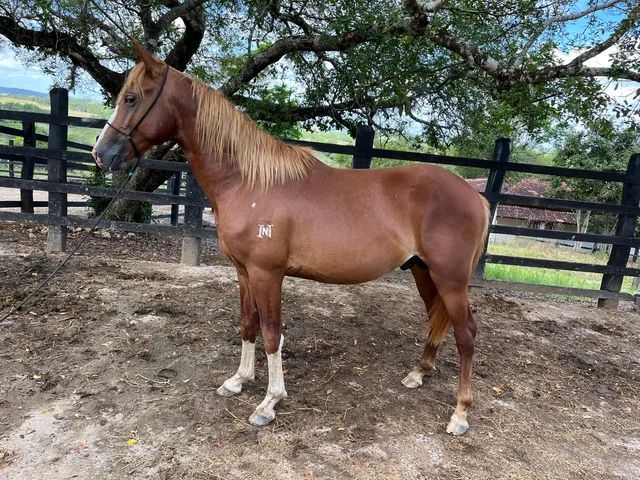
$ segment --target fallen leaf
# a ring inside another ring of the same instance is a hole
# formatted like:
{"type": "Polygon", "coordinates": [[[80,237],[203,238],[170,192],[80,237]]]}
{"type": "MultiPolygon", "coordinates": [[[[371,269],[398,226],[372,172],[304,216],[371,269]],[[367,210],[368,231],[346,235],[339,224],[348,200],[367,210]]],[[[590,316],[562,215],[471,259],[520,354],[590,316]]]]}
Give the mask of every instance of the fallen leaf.
{"type": "Polygon", "coordinates": [[[15,459],[15,454],[11,451],[6,450],[4,451],[0,451],[0,469],[4,469],[12,464],[14,459],[15,459]]]}
{"type": "Polygon", "coordinates": [[[492,391],[493,390],[498,394],[504,393],[502,392],[504,391],[501,387],[497,386],[493,386],[495,387],[492,387],[492,391]]]}
{"type": "Polygon", "coordinates": [[[138,440],[134,438],[129,438],[127,441],[127,445],[130,446],[136,446],[134,445],[138,444],[138,440]]]}

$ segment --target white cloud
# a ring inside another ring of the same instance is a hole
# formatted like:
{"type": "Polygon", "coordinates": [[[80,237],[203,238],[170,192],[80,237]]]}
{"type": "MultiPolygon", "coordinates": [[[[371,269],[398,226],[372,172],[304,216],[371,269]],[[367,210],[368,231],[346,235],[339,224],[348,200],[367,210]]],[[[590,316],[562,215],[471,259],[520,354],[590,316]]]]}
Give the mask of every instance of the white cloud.
{"type": "MultiPolygon", "coordinates": [[[[16,57],[14,52],[7,48],[3,48],[0,44],[0,87],[15,88],[30,90],[42,93],[47,93],[54,86],[55,79],[52,75],[48,75],[44,73],[38,68],[27,66],[20,62],[16,57]]],[[[87,87],[77,90],[75,94],[81,96],[88,96],[94,98],[102,98],[100,94],[99,89],[95,82],[87,82],[87,87]]]]}
{"type": "Polygon", "coordinates": [[[44,93],[48,92],[53,82],[53,78],[44,74],[38,69],[29,67],[22,64],[15,56],[14,52],[5,48],[0,48],[0,86],[5,87],[26,89],[44,93]]]}
{"type": "MultiPolygon", "coordinates": [[[[4,58],[0,58],[0,67],[3,68],[11,69],[24,68],[15,58],[7,57],[2,57],[4,58]]],[[[4,52],[0,51],[0,55],[2,53],[6,54],[9,52],[4,52]]]]}
{"type": "MultiPolygon", "coordinates": [[[[619,46],[615,45],[611,47],[585,62],[586,67],[607,67],[611,66],[611,56],[617,54],[619,50],[619,46]]],[[[568,52],[563,52],[559,50],[556,50],[556,57],[564,63],[567,63],[579,55],[585,52],[587,49],[572,49],[568,52]]]]}
{"type": "MultiPolygon", "coordinates": [[[[604,88],[604,92],[616,101],[626,100],[631,101],[636,92],[640,86],[637,82],[629,81],[625,80],[615,81],[605,78],[598,79],[604,88]]],[[[611,47],[585,62],[585,66],[593,68],[606,68],[611,66],[612,62],[612,57],[618,53],[619,47],[615,45],[611,47]]],[[[564,65],[582,53],[587,49],[573,49],[567,52],[556,51],[556,56],[564,65]]]]}

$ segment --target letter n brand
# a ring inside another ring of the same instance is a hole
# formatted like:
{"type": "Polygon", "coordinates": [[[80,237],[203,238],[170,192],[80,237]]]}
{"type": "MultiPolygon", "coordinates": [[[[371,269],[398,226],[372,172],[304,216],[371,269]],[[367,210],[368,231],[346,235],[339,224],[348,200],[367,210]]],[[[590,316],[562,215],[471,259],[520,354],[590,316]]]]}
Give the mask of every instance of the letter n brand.
{"type": "Polygon", "coordinates": [[[259,225],[259,229],[257,237],[260,238],[264,238],[266,237],[271,238],[272,236],[272,226],[274,225],[259,225]]]}

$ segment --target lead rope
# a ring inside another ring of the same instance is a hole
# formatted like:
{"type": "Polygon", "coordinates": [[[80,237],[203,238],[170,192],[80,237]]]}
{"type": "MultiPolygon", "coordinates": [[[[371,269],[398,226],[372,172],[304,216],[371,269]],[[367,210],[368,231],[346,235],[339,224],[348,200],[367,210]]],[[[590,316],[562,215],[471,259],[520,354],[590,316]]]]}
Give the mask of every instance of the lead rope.
{"type": "Polygon", "coordinates": [[[138,166],[141,158],[138,156],[132,169],[125,180],[118,189],[109,203],[90,228],[75,246],[72,250],[48,276],[36,286],[34,290],[26,297],[17,304],[11,307],[9,311],[0,317],[0,325],[7,323],[8,317],[20,309],[37,293],[48,283],[52,280],[57,273],[58,273],[85,242],[88,237],[92,234],[108,212],[122,191],[129,182],[138,166]]]}
{"type": "Polygon", "coordinates": [[[132,136],[143,121],[155,106],[164,88],[168,76],[169,66],[165,64],[161,81],[160,86],[151,103],[147,109],[131,130],[127,133],[107,121],[106,125],[125,137],[131,145],[136,156],[136,160],[134,165],[128,176],[116,192],[114,196],[87,233],[83,236],[79,242],[61,263],[24,299],[16,305],[15,305],[6,313],[0,317],[0,325],[6,323],[8,317],[15,312],[19,310],[59,272],[82,245],[103,219],[114,203],[124,188],[129,182],[138,166],[141,158],[139,151],[133,140],[132,136]]]}

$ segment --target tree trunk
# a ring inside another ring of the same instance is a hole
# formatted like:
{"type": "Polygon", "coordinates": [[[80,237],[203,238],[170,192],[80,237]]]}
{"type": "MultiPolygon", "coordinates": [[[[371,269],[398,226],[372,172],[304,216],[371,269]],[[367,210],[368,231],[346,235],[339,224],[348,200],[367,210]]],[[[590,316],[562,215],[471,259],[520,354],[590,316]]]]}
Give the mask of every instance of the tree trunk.
{"type": "MultiPolygon", "coordinates": [[[[576,210],[575,212],[577,227],[577,233],[586,233],[588,227],[591,214],[591,211],[580,210],[576,210]]],[[[582,241],[575,241],[573,249],[575,251],[580,251],[582,247],[582,241]]]]}
{"type": "MultiPolygon", "coordinates": [[[[150,192],[154,191],[176,172],[138,168],[134,173],[126,189],[135,191],[150,192]]],[[[129,221],[137,217],[143,202],[126,199],[117,199],[114,203],[108,217],[114,220],[129,221]]],[[[183,151],[181,150],[172,150],[174,144],[170,143],[155,148],[144,158],[149,158],[160,159],[168,161],[186,162],[183,151]]],[[[114,177],[114,185],[120,186],[126,178],[126,172],[114,177]]]]}

